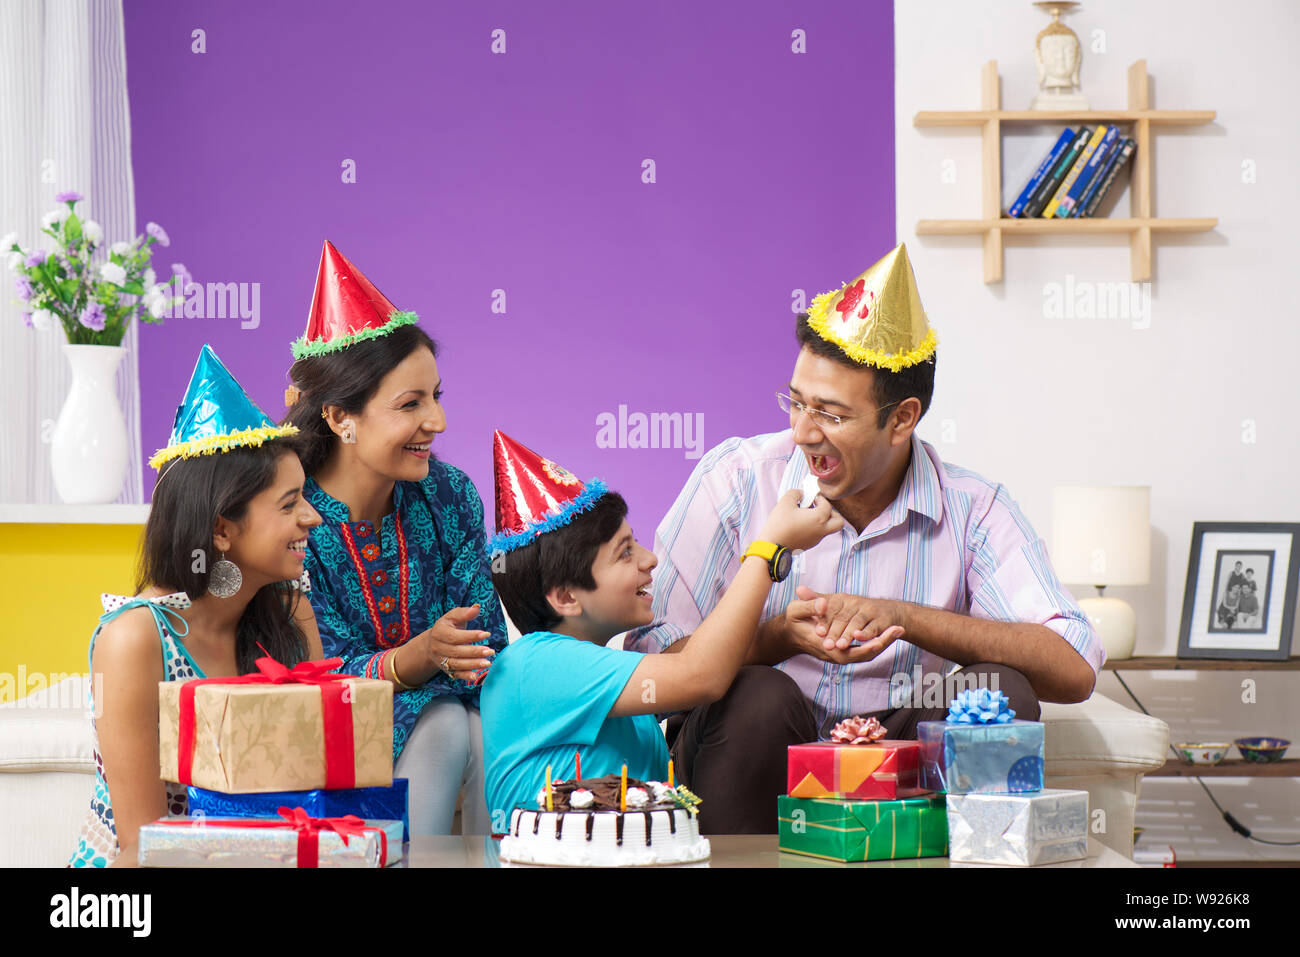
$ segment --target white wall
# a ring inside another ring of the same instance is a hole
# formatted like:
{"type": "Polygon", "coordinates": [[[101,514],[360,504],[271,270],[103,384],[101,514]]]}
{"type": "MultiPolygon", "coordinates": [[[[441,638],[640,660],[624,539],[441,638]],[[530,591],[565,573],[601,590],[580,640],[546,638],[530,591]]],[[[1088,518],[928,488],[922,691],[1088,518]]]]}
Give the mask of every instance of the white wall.
{"type": "MultiPolygon", "coordinates": [[[[1149,319],[1048,319],[1044,307],[1048,284],[1129,280],[1127,237],[1099,237],[1081,242],[1055,237],[1009,242],[1002,283],[984,285],[980,239],[916,237],[915,223],[922,218],[979,218],[981,149],[979,129],[916,129],[911,123],[917,110],[979,109],[979,72],[984,61],[998,60],[1004,109],[1026,109],[1037,90],[1031,43],[1048,18],[1026,0],[895,0],[897,233],[908,244],[925,305],[941,342],[936,397],[920,432],[948,459],[1005,483],[1044,539],[1051,540],[1051,489],[1058,484],[1144,484],[1152,486],[1153,553],[1150,586],[1112,590],[1138,612],[1138,655],[1175,655],[1193,521],[1298,521],[1300,337],[1294,281],[1300,268],[1296,174],[1300,144],[1293,51],[1300,9],[1292,0],[1142,0],[1088,0],[1067,22],[1084,42],[1083,91],[1093,108],[1125,108],[1127,66],[1145,57],[1156,108],[1216,110],[1213,125],[1158,132],[1152,154],[1155,216],[1218,216],[1216,232],[1156,240],[1149,319]],[[1258,182],[1243,183],[1243,162],[1254,161],[1258,182]],[[1242,440],[1252,419],[1256,441],[1242,440]]],[[[1287,757],[1300,757],[1300,673],[1126,674],[1125,680],[1148,708],[1170,724],[1174,741],[1275,734],[1297,742],[1287,757]],[[1257,704],[1242,703],[1242,679],[1257,678],[1257,704]]],[[[1180,857],[1300,859],[1300,848],[1266,848],[1232,834],[1194,781],[1146,779],[1138,814],[1146,843],[1173,844],[1180,857]]],[[[1300,781],[1293,779],[1206,779],[1219,802],[1262,839],[1300,842],[1300,781]]],[[[1004,209],[1060,129],[1044,128],[1003,138],[1004,209]]],[[[1113,673],[1102,675],[1096,690],[1131,705],[1113,673]]],[[[883,251],[864,250],[843,268],[847,277],[883,251]]],[[[1122,195],[1115,214],[1128,215],[1128,196],[1122,195]]]]}

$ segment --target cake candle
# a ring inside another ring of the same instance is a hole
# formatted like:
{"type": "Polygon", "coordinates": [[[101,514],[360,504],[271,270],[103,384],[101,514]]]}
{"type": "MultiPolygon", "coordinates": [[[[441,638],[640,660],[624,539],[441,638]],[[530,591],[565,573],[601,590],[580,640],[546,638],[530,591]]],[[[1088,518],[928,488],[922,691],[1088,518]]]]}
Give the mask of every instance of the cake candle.
{"type": "Polygon", "coordinates": [[[668,764],[668,786],[671,790],[674,786],[674,768],[673,761],[670,757],[668,764]]]}
{"type": "Polygon", "coordinates": [[[580,781],[582,778],[580,752],[579,750],[575,750],[575,765],[576,769],[575,774],[575,781],[580,781]]]}
{"type": "Polygon", "coordinates": [[[547,811],[553,811],[552,786],[552,766],[548,764],[546,768],[545,793],[546,795],[546,807],[547,811]]]}
{"type": "Polygon", "coordinates": [[[627,776],[627,767],[625,763],[621,769],[620,792],[620,811],[625,812],[626,808],[627,776]]]}

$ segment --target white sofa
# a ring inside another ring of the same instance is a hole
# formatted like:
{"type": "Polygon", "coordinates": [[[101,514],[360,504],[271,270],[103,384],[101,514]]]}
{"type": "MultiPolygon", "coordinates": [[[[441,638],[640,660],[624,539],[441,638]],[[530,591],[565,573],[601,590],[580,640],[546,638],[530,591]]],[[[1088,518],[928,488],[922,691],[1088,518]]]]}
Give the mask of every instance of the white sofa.
{"type": "MultiPolygon", "coordinates": [[[[75,847],[93,787],[94,763],[89,722],[84,707],[69,706],[85,700],[84,677],[74,676],[46,691],[0,707],[0,847],[0,866],[63,866],[75,847]]],[[[1099,694],[1078,705],[1044,705],[1046,786],[1088,790],[1096,838],[1124,856],[1131,857],[1135,806],[1142,775],[1163,765],[1168,749],[1169,728],[1162,721],[1128,709],[1099,694]]]]}

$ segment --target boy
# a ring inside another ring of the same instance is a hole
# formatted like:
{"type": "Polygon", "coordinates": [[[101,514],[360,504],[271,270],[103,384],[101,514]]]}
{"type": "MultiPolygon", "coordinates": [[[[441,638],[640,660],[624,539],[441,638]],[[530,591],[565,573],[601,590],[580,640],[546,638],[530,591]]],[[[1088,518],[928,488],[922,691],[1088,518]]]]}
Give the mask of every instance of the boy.
{"type": "Polygon", "coordinates": [[[668,752],[655,715],[715,701],[725,693],[746,657],[771,585],[789,574],[791,551],[810,548],[844,523],[824,499],[800,509],[798,490],[788,493],[771,513],[726,594],[679,654],[647,655],[604,647],[613,636],[652,621],[649,587],[656,557],[636,542],[626,520],[627,504],[596,478],[587,483],[497,431],[493,440],[498,532],[490,543],[494,585],[522,637],[497,656],[484,682],[481,700],[487,805],[494,832],[504,832],[514,806],[534,807],[549,765],[554,779],[571,779],[576,775],[575,752],[580,752],[584,779],[618,773],[626,763],[629,777],[666,781],[668,752]]]}

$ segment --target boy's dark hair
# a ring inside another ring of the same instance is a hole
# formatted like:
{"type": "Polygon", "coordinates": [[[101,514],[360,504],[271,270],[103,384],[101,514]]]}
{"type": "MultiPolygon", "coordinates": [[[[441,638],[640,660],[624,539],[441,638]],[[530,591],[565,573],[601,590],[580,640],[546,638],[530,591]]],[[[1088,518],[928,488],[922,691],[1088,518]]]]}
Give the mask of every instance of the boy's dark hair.
{"type": "Polygon", "coordinates": [[[598,550],[616,535],[627,513],[627,503],[617,492],[607,492],[589,509],[576,515],[569,524],[541,535],[528,544],[504,554],[491,556],[494,586],[512,621],[522,634],[548,630],[562,621],[545,596],[554,588],[570,586],[590,590],[596,587],[592,570],[598,550]]]}
{"type": "Polygon", "coordinates": [[[281,422],[299,427],[297,445],[305,474],[310,477],[318,472],[340,440],[321,416],[322,407],[335,404],[348,413],[358,413],[375,394],[383,377],[420,347],[428,348],[436,358],[438,354],[438,345],[424,330],[413,324],[398,327],[389,334],[355,343],[342,351],[297,359],[290,368],[290,379],[300,394],[281,422]]]}
{"type": "MultiPolygon", "coordinates": [[[[157,481],[143,537],[136,586],[138,592],[151,585],[184,592],[193,600],[206,593],[213,563],[219,559],[212,531],[219,516],[238,523],[246,517],[249,502],[273,482],[280,456],[296,452],[294,438],[280,437],[256,447],[235,447],[223,453],[179,459],[165,465],[157,481]],[[194,561],[199,553],[206,559],[201,563],[194,561]]],[[[255,660],[263,656],[259,643],[273,659],[291,667],[308,658],[307,640],[292,618],[301,593],[282,582],[263,586],[252,598],[236,626],[236,658],[239,674],[256,671],[255,660]]]]}
{"type": "Polygon", "coordinates": [[[877,428],[884,428],[894,407],[906,398],[917,397],[921,404],[921,417],[927,412],[933,395],[937,352],[928,360],[895,372],[884,369],[861,366],[836,345],[824,339],[810,326],[808,313],[800,313],[796,318],[796,334],[799,344],[817,355],[831,359],[856,370],[865,369],[873,374],[872,396],[878,407],[877,428]]]}

